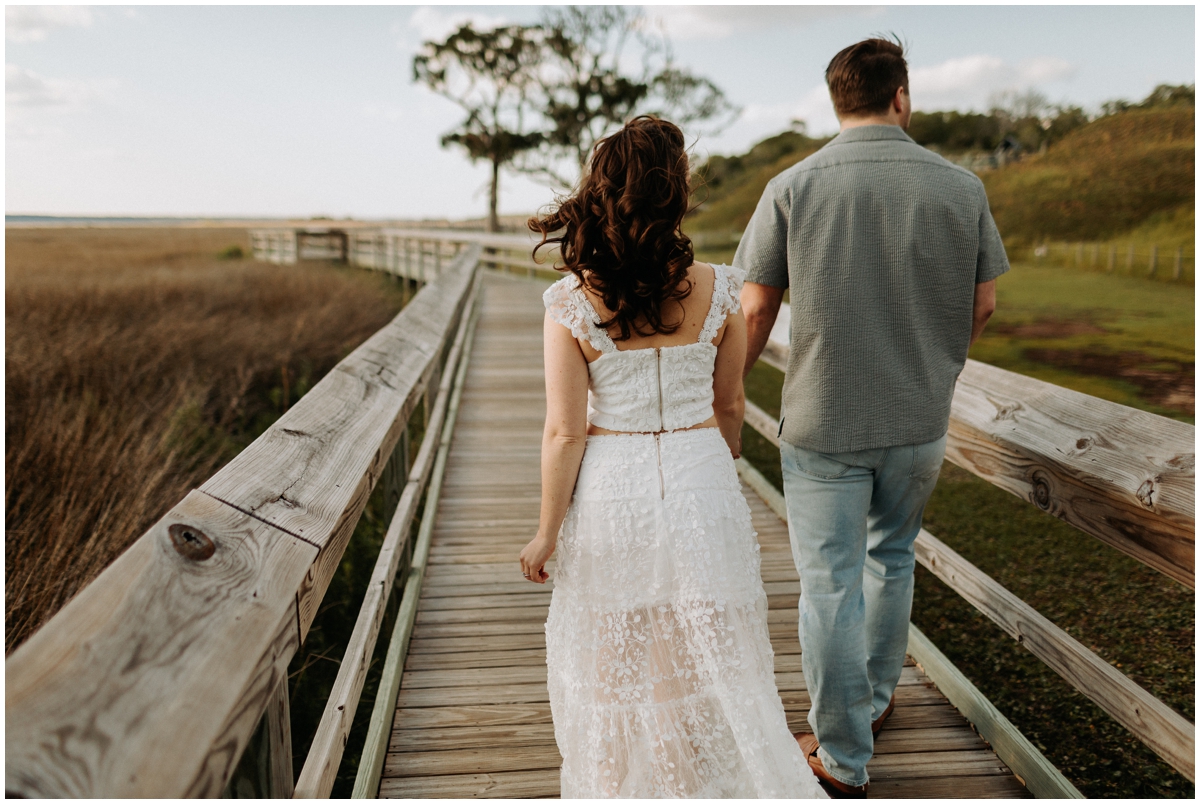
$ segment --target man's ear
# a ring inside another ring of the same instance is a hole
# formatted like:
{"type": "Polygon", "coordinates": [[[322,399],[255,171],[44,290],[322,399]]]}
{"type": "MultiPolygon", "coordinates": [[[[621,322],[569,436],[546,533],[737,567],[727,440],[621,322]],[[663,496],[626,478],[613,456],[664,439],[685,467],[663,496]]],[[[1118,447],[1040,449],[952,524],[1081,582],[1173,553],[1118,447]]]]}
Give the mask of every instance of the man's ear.
{"type": "Polygon", "coordinates": [[[904,86],[900,86],[894,95],[892,101],[892,109],[898,114],[903,115],[904,111],[904,103],[903,96],[908,92],[904,86]]]}

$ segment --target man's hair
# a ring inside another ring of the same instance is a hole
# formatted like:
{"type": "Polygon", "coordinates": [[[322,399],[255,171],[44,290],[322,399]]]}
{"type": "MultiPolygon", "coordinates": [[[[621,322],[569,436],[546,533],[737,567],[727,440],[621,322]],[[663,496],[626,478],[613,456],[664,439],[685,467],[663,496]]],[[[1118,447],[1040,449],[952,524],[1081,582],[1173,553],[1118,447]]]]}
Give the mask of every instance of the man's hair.
{"type": "Polygon", "coordinates": [[[829,63],[825,76],[838,117],[881,114],[886,112],[898,88],[908,88],[908,73],[902,45],[884,38],[872,38],[861,41],[842,50],[829,63]]]}

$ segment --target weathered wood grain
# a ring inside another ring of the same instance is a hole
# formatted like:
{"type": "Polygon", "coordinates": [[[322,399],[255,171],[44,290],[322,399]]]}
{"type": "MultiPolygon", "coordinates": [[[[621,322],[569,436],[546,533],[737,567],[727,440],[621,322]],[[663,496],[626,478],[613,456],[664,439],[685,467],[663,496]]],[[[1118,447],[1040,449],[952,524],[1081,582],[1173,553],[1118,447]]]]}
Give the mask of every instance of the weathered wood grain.
{"type": "Polygon", "coordinates": [[[458,319],[474,277],[476,251],[467,251],[433,283],[424,287],[390,324],[359,346],[257,440],[200,488],[206,493],[317,546],[321,552],[300,598],[302,637],[306,632],[371,492],[421,396],[439,354],[452,334],[451,324],[458,319]]]}
{"type": "Polygon", "coordinates": [[[380,798],[533,798],[557,796],[560,789],[559,771],[553,768],[541,771],[525,771],[487,774],[483,773],[458,774],[433,777],[388,777],[381,782],[380,798]]]}
{"type": "Polygon", "coordinates": [[[315,547],[195,490],[179,503],[6,661],[6,788],[10,793],[43,797],[172,797],[219,794],[281,680],[299,643],[295,593],[317,554],[315,547]]]}
{"type": "Polygon", "coordinates": [[[1060,387],[970,360],[957,382],[946,458],[1194,589],[1195,427],[1060,387]]]}
{"type": "Polygon", "coordinates": [[[932,535],[922,529],[916,544],[917,560],[1111,716],[1176,769],[1191,780],[1195,778],[1195,726],[1175,712],[932,535]]]}

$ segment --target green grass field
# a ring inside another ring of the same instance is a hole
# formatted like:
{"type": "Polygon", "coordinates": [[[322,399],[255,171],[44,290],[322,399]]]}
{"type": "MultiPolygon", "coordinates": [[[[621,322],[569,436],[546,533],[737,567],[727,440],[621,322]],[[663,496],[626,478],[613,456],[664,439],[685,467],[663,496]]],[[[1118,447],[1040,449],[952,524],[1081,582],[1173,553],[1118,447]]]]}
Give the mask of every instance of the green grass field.
{"type": "Polygon", "coordinates": [[[971,349],[972,358],[1108,400],[1191,423],[1194,419],[1194,287],[1062,268],[1039,268],[1019,263],[997,281],[997,310],[984,334],[971,349]]]}
{"type": "MultiPolygon", "coordinates": [[[[926,510],[925,527],[976,565],[1184,716],[1194,719],[1195,639],[1194,594],[1183,586],[948,462],[926,510]]],[[[1017,266],[997,282],[998,310],[984,335],[972,348],[971,357],[1089,394],[1192,423],[1194,414],[1194,288],[1068,269],[1017,266]]],[[[1193,797],[1194,786],[934,576],[918,566],[913,621],[1058,768],[1088,797],[1193,797]]],[[[778,418],[783,374],[760,363],[746,380],[747,397],[778,418]]],[[[744,455],[780,488],[779,451],[747,426],[744,430],[744,455]]],[[[700,258],[722,261],[732,256],[706,252],[700,258]]]]}

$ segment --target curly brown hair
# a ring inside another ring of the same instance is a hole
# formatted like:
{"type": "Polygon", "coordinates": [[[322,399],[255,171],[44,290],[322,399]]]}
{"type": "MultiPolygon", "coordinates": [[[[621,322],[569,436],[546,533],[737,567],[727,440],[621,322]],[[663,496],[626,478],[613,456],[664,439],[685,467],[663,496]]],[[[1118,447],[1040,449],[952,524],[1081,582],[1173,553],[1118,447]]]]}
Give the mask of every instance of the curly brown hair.
{"type": "Polygon", "coordinates": [[[672,334],[683,323],[668,324],[663,321],[663,308],[669,301],[680,302],[693,291],[687,272],[695,259],[692,244],[679,228],[689,208],[689,167],[683,132],[674,124],[646,114],[631,120],[619,131],[597,143],[588,170],[575,193],[560,202],[554,211],[528,219],[528,227],[543,237],[532,253],[551,243],[559,244],[561,263],[554,268],[575,274],[583,285],[598,294],[613,317],[598,324],[603,328],[618,327],[621,341],[637,335],[672,334]]]}

